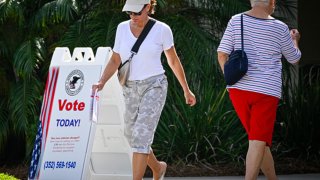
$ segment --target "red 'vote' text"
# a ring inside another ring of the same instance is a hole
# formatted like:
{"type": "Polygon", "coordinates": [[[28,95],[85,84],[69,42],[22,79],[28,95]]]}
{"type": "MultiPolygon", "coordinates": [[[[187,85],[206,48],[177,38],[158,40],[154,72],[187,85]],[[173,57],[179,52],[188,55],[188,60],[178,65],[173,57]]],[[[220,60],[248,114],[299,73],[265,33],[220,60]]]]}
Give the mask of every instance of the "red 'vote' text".
{"type": "Polygon", "coordinates": [[[73,102],[68,102],[66,99],[64,100],[59,99],[58,101],[59,105],[59,111],[64,111],[62,110],[71,111],[69,110],[78,111],[83,111],[85,107],[85,103],[83,102],[79,102],[76,100],[73,102]]]}

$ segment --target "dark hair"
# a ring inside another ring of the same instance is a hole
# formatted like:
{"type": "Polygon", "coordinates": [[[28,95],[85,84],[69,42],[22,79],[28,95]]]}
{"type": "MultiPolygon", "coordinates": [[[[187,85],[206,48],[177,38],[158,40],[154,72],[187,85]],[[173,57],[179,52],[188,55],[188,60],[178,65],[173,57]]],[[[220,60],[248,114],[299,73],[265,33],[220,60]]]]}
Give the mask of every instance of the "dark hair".
{"type": "Polygon", "coordinates": [[[157,3],[157,0],[151,0],[150,3],[151,5],[149,10],[149,14],[154,14],[155,10],[155,7],[157,3]]]}

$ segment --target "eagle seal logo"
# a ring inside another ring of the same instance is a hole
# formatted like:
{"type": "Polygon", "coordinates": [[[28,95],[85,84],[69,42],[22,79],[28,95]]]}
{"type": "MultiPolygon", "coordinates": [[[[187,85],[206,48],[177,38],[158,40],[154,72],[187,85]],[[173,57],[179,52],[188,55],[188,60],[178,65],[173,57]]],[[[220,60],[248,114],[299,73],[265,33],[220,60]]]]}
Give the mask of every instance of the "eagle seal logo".
{"type": "Polygon", "coordinates": [[[68,76],[65,82],[65,89],[67,94],[71,96],[74,96],[78,94],[81,90],[84,84],[84,75],[80,70],[76,69],[77,70],[73,70],[68,76]]]}

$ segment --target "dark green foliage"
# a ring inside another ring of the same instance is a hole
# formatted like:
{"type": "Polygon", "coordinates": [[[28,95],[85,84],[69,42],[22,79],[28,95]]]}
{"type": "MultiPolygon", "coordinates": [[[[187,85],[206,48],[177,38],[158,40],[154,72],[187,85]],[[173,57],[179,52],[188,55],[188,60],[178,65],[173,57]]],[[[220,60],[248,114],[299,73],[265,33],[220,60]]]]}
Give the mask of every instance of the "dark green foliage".
{"type": "Polygon", "coordinates": [[[297,68],[292,66],[286,65],[285,68],[284,79],[283,98],[279,106],[278,115],[277,120],[279,125],[278,143],[282,143],[284,146],[279,150],[279,154],[283,155],[284,154],[293,155],[300,154],[301,151],[307,156],[304,158],[314,158],[314,155],[319,154],[320,144],[318,143],[320,140],[320,108],[319,104],[320,100],[320,67],[315,65],[297,68]]]}
{"type": "Polygon", "coordinates": [[[290,29],[294,28],[296,29],[298,28],[298,24],[297,20],[298,16],[298,0],[277,0],[276,3],[276,8],[274,13],[273,16],[281,20],[287,24],[290,29]]]}
{"type": "MultiPolygon", "coordinates": [[[[173,29],[176,50],[184,67],[191,90],[195,93],[198,102],[196,106],[192,108],[186,105],[181,87],[168,66],[164,56],[162,60],[165,67],[169,83],[169,88],[167,100],[155,137],[154,149],[159,158],[175,163],[179,162],[188,163],[199,162],[208,163],[243,162],[247,146],[247,138],[230,102],[216,56],[216,49],[229,19],[236,14],[250,9],[249,0],[159,0],[154,17],[166,23],[173,29]]],[[[17,145],[8,143],[11,140],[18,140],[24,152],[17,152],[28,160],[33,143],[40,111],[46,77],[53,51],[58,46],[69,47],[71,52],[76,47],[91,47],[95,50],[101,46],[113,47],[114,39],[117,26],[121,21],[127,20],[128,16],[121,12],[125,0],[48,0],[44,1],[36,0],[9,0],[0,2],[0,158],[1,162],[9,154],[8,150],[17,145]]],[[[319,153],[320,124],[319,119],[319,68],[301,67],[294,78],[290,66],[285,66],[283,99],[279,106],[277,125],[275,131],[275,142],[274,150],[277,154],[282,155],[289,151],[294,152],[302,150],[309,155],[319,153]]],[[[296,13],[296,1],[290,0],[278,0],[275,17],[282,19],[291,27],[295,27],[296,13]]]]}

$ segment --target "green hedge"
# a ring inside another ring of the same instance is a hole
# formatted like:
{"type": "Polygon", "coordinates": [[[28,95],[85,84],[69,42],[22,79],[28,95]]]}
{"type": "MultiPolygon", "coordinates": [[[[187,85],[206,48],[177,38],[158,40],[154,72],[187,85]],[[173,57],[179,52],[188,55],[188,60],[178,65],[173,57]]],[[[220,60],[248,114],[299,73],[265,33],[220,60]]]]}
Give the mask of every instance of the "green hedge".
{"type": "Polygon", "coordinates": [[[10,175],[2,173],[0,173],[0,179],[3,180],[18,180],[18,179],[10,175]]]}

